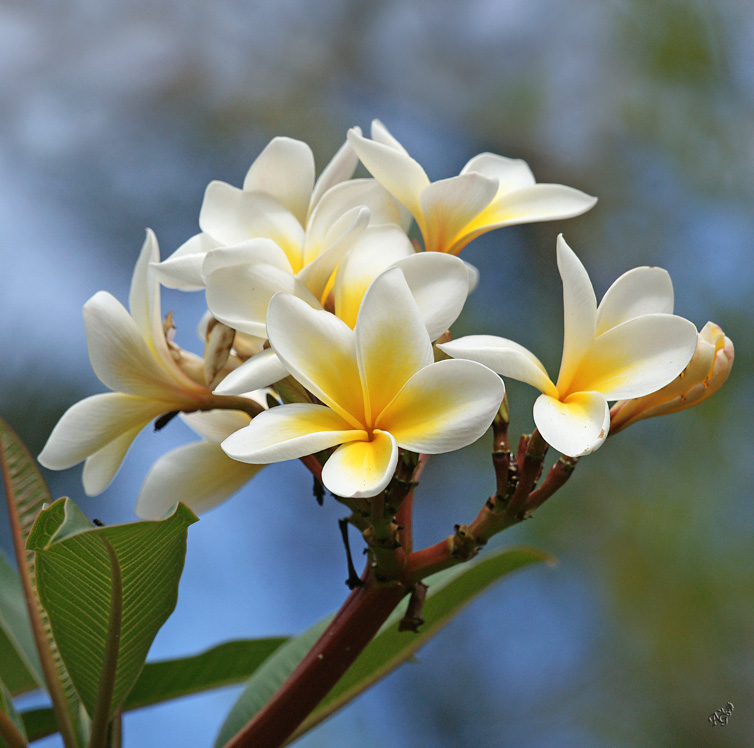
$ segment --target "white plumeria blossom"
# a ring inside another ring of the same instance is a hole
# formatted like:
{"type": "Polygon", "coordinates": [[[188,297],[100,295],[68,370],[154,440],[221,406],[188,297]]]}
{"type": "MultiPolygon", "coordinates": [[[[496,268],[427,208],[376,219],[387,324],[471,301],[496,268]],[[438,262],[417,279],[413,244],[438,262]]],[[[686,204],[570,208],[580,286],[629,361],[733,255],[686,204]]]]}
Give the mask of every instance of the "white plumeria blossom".
{"type": "Polygon", "coordinates": [[[204,287],[202,267],[205,256],[212,248],[236,246],[256,237],[270,239],[279,246],[295,274],[307,268],[310,274],[318,270],[312,265],[327,264],[330,276],[338,260],[336,247],[351,233],[362,230],[371,217],[373,223],[405,223],[405,217],[400,207],[374,179],[351,179],[358,162],[350,146],[344,144],[315,182],[315,166],[312,151],[306,143],[286,137],[277,137],[272,140],[252,164],[240,189],[221,181],[213,181],[207,186],[199,218],[201,232],[190,239],[158,266],[159,278],[165,286],[187,290],[197,290],[204,287]],[[364,220],[359,217],[363,207],[367,211],[364,220]]]}
{"type": "Polygon", "coordinates": [[[431,182],[423,168],[413,159],[379,120],[372,122],[372,139],[365,138],[357,127],[349,131],[348,140],[361,161],[378,182],[412,214],[422,234],[426,250],[457,254],[473,239],[491,230],[509,225],[568,218],[582,214],[595,205],[597,199],[576,189],[556,184],[538,184],[526,162],[489,153],[482,153],[472,158],[456,177],[431,182]]]}
{"type": "Polygon", "coordinates": [[[323,467],[322,481],[331,492],[342,497],[373,497],[385,489],[396,468],[399,448],[433,454],[459,449],[478,439],[489,426],[504,396],[504,384],[491,370],[475,362],[450,360],[434,363],[432,345],[422,316],[402,272],[395,267],[381,274],[367,290],[353,329],[333,314],[313,308],[292,294],[280,293],[273,298],[268,309],[267,330],[271,346],[288,371],[324,404],[287,404],[261,413],[246,427],[228,437],[221,445],[231,458],[251,463],[268,463],[297,458],[338,446],[323,467]]]}
{"type": "Polygon", "coordinates": [[[553,383],[540,361],[527,349],[510,340],[488,335],[469,336],[438,346],[450,356],[481,362],[499,373],[530,384],[543,392],[534,404],[534,420],[543,438],[561,453],[575,457],[591,453],[605,441],[610,425],[609,401],[640,397],[663,387],[680,374],[693,355],[697,341],[696,327],[689,321],[673,314],[673,289],[668,272],[656,267],[640,267],[625,273],[609,288],[599,306],[588,274],[575,254],[560,235],[557,245],[557,261],[563,284],[564,310],[564,345],[558,383],[553,383]]]}
{"type": "MultiPolygon", "coordinates": [[[[477,280],[468,265],[456,257],[436,253],[416,252],[400,229],[394,226],[370,226],[361,235],[339,266],[331,289],[333,313],[351,328],[355,326],[365,292],[374,279],[391,267],[401,268],[430,337],[434,341],[448,329],[462,311],[471,285],[477,280]]],[[[233,265],[232,250],[221,249],[210,252],[204,266],[212,265],[213,269],[208,273],[207,294],[208,305],[217,318],[236,329],[262,337],[267,337],[266,315],[270,299],[279,291],[292,293],[314,309],[323,310],[323,304],[302,284],[298,283],[284,268],[283,258],[278,255],[279,264],[249,261],[244,265],[233,265]],[[227,257],[228,266],[219,264],[227,257]]],[[[267,386],[288,375],[288,371],[273,349],[266,349],[244,363],[224,378],[215,392],[225,394],[240,394],[267,386]]],[[[262,247],[258,246],[248,251],[258,253],[262,247]]],[[[273,255],[274,245],[266,248],[273,255]]]]}
{"type": "Polygon", "coordinates": [[[182,351],[183,369],[170,352],[161,320],[159,286],[151,264],[160,260],[158,245],[153,233],[149,230],[133,274],[129,298],[130,314],[116,298],[105,292],[98,292],[85,304],[83,313],[90,360],[95,374],[113,392],[91,396],[75,404],[66,411],[54,429],[38,459],[41,464],[50,469],[66,469],[84,460],[83,483],[87,495],[95,495],[103,491],[114,477],[132,441],[142,428],[161,414],[183,409],[194,410],[211,394],[206,386],[191,378],[184,369],[201,371],[201,359],[182,351]]]}
{"type": "MultiPolygon", "coordinates": [[[[217,410],[206,412],[181,414],[181,418],[201,436],[204,440],[179,447],[169,452],[156,461],[148,473],[140,491],[135,511],[136,515],[144,519],[159,519],[168,514],[178,499],[198,514],[208,511],[231,497],[258,473],[264,466],[241,463],[228,457],[219,444],[231,434],[249,424],[251,420],[247,414],[237,411],[217,410]]],[[[267,408],[263,391],[248,395],[265,408],[267,408]]]]}

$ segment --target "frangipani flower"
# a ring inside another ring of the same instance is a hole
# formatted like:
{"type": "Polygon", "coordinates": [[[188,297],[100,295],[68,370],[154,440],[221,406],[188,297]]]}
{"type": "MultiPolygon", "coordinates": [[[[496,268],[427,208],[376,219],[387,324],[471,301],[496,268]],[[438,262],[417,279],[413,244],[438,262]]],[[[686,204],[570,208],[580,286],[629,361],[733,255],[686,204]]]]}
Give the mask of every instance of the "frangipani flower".
{"type": "MultiPolygon", "coordinates": [[[[249,424],[251,420],[249,415],[237,411],[217,410],[204,413],[181,414],[182,419],[201,436],[203,440],[183,446],[169,452],[156,461],[150,470],[140,491],[135,511],[138,516],[144,519],[159,519],[167,514],[178,499],[187,505],[197,514],[208,511],[232,496],[259,472],[264,466],[241,463],[228,457],[219,444],[231,434],[249,424]]],[[[264,391],[248,395],[266,409],[264,391]]]]}
{"type": "Polygon", "coordinates": [[[392,136],[380,121],[372,122],[372,140],[365,138],[357,127],[349,131],[348,140],[361,161],[382,186],[409,210],[423,235],[425,250],[457,254],[473,239],[493,229],[509,225],[566,218],[580,215],[594,206],[596,199],[576,189],[556,184],[537,184],[527,164],[521,160],[505,158],[491,153],[484,153],[474,157],[463,168],[459,176],[431,183],[424,170],[392,136]]]}
{"type": "Polygon", "coordinates": [[[373,497],[382,491],[391,479],[398,461],[398,448],[427,453],[440,453],[458,449],[478,439],[490,425],[505,392],[501,382],[489,369],[474,362],[447,360],[433,364],[432,342],[402,272],[394,267],[378,277],[365,294],[354,330],[331,313],[312,309],[307,303],[287,293],[277,294],[270,303],[267,322],[270,344],[289,372],[324,404],[288,404],[266,411],[221,444],[231,458],[252,463],[267,463],[297,458],[338,446],[324,466],[321,479],[329,490],[342,497],[373,497]]]}
{"type": "Polygon", "coordinates": [[[83,481],[86,494],[93,495],[102,492],[114,477],[131,442],[143,427],[160,415],[179,410],[195,410],[202,407],[212,395],[203,378],[203,366],[200,358],[177,348],[168,342],[161,318],[159,288],[151,263],[159,261],[159,251],[155,235],[149,230],[133,274],[129,300],[130,314],[110,293],[98,292],[84,305],[84,321],[91,364],[97,377],[113,392],[91,396],[73,405],[63,414],[38,458],[41,464],[50,469],[66,469],[85,459],[83,481]]]}
{"type": "Polygon", "coordinates": [[[719,389],[727,379],[734,361],[734,343],[727,337],[719,326],[711,322],[707,322],[698,335],[697,347],[687,367],[672,381],[664,387],[640,398],[625,400],[615,403],[611,409],[611,433],[614,434],[639,420],[672,413],[696,405],[706,399],[719,389]]]}
{"type": "Polygon", "coordinates": [[[501,374],[531,384],[543,393],[534,404],[534,420],[543,438],[558,451],[573,457],[591,453],[604,442],[611,424],[607,400],[641,397],[673,381],[688,363],[696,347],[697,333],[693,323],[672,314],[673,302],[672,284],[666,271],[659,268],[641,267],[625,273],[609,289],[598,307],[590,280],[582,264],[560,235],[557,246],[557,261],[563,284],[564,308],[564,342],[560,373],[556,384],[552,382],[540,361],[527,349],[512,341],[492,336],[470,336],[438,346],[449,355],[481,362],[501,374]]]}
{"type": "MultiPolygon", "coordinates": [[[[458,317],[466,300],[472,279],[467,265],[458,258],[436,253],[416,252],[398,226],[368,226],[358,238],[339,266],[333,282],[327,292],[332,300],[330,307],[336,316],[353,329],[367,288],[378,275],[391,267],[400,267],[417,304],[431,340],[438,338],[458,317]]],[[[262,337],[267,337],[266,319],[269,300],[279,291],[292,293],[314,309],[324,309],[322,301],[287,271],[284,258],[271,242],[255,240],[244,249],[218,249],[209,253],[205,262],[208,306],[216,318],[240,331],[262,337]],[[262,254],[267,252],[267,260],[261,261],[262,254]],[[246,258],[246,264],[233,264],[246,258]]],[[[272,348],[264,350],[231,372],[219,385],[217,392],[225,394],[240,394],[267,386],[286,376],[288,372],[272,348]]]]}
{"type": "Polygon", "coordinates": [[[212,181],[206,190],[199,218],[201,232],[190,239],[158,266],[159,278],[164,285],[185,290],[197,290],[203,287],[202,265],[207,252],[212,248],[235,246],[254,238],[268,238],[279,246],[295,275],[318,261],[328,263],[325,282],[338,262],[336,247],[351,233],[361,231],[370,218],[376,223],[404,223],[402,209],[373,179],[350,179],[358,162],[347,142],[342,146],[315,183],[314,156],[306,143],[289,138],[279,137],[272,140],[249,168],[242,190],[220,181],[212,181]],[[361,207],[367,209],[363,221],[359,216],[361,207]],[[334,252],[336,256],[323,258],[334,252]]]}

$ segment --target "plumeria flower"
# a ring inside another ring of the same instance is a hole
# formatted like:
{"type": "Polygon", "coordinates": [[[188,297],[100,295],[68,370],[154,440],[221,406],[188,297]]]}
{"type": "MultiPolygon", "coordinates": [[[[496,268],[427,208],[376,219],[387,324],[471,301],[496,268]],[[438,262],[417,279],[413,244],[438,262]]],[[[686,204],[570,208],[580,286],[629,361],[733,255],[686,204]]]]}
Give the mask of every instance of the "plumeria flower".
{"type": "Polygon", "coordinates": [[[472,158],[456,177],[431,182],[423,169],[379,121],[372,122],[372,140],[365,138],[357,127],[349,131],[348,140],[361,161],[382,186],[409,210],[422,233],[425,250],[457,254],[473,239],[491,230],[509,225],[567,218],[579,215],[593,207],[597,199],[576,189],[556,184],[537,184],[528,165],[523,160],[511,159],[489,153],[483,153],[472,158]]]}
{"type": "Polygon", "coordinates": [[[386,487],[396,468],[399,448],[426,453],[443,453],[466,446],[481,436],[490,424],[504,396],[503,384],[488,368],[470,361],[445,360],[434,364],[431,342],[421,315],[402,272],[395,267],[381,274],[366,292],[354,329],[331,313],[315,309],[291,294],[280,293],[271,300],[266,323],[270,344],[293,377],[324,404],[291,403],[266,411],[221,444],[231,458],[251,463],[267,463],[293,459],[337,446],[323,467],[322,482],[335,495],[354,498],[375,496],[386,487]]]}
{"type": "MultiPolygon", "coordinates": [[[[249,415],[236,411],[218,411],[202,413],[181,414],[182,419],[201,436],[202,440],[172,450],[157,460],[150,470],[140,491],[135,511],[138,516],[145,519],[160,519],[170,511],[177,497],[197,514],[203,513],[225,501],[238,491],[262,469],[263,465],[251,465],[230,459],[221,448],[220,443],[231,434],[249,424],[251,420],[249,415]]],[[[263,391],[248,395],[263,407],[267,407],[263,391]]]]}
{"type": "MultiPolygon", "coordinates": [[[[338,267],[333,281],[322,293],[329,298],[319,298],[291,272],[279,249],[270,240],[252,240],[246,247],[212,250],[205,260],[208,306],[215,317],[235,329],[251,335],[267,337],[267,311],[270,299],[278,292],[291,292],[314,309],[324,309],[326,300],[330,310],[350,327],[354,328],[365,291],[375,278],[391,266],[401,268],[417,303],[431,340],[437,339],[456,320],[462,309],[474,279],[467,264],[455,257],[436,253],[416,252],[401,229],[394,225],[376,225],[368,227],[357,239],[338,267]]],[[[240,394],[267,386],[286,376],[288,372],[273,348],[268,348],[241,365],[220,383],[217,392],[225,394],[240,394]]]]}
{"type": "Polygon", "coordinates": [[[83,481],[86,494],[94,495],[103,491],[112,480],[134,438],[143,427],[160,415],[182,410],[191,411],[206,407],[213,396],[205,382],[202,359],[178,348],[166,337],[166,326],[161,319],[159,289],[151,263],[159,261],[159,251],[155,235],[148,230],[132,279],[129,299],[130,313],[110,293],[98,292],[85,304],[83,312],[90,360],[95,374],[112,392],[89,397],[75,404],[66,411],[54,429],[38,459],[45,467],[58,470],[68,468],[85,459],[83,481]]]}
{"type": "Polygon", "coordinates": [[[278,245],[294,274],[325,274],[327,279],[337,264],[344,241],[350,233],[362,230],[370,218],[376,223],[405,223],[405,216],[395,201],[372,179],[350,179],[358,162],[348,143],[343,145],[316,181],[313,153],[307,144],[290,138],[278,137],[271,141],[250,167],[241,190],[221,181],[212,181],[206,190],[199,218],[201,232],[190,239],[158,266],[159,278],[164,285],[185,290],[197,290],[205,286],[201,267],[209,249],[239,245],[248,240],[260,237],[270,239],[278,245]]]}
{"type": "Polygon", "coordinates": [[[557,261],[563,284],[564,308],[564,345],[558,383],[553,383],[540,361],[524,347],[510,340],[486,335],[470,336],[437,346],[449,355],[481,362],[503,375],[531,384],[543,393],[534,404],[534,420],[543,438],[563,454],[576,457],[592,452],[604,442],[610,426],[610,414],[607,401],[640,397],[661,388],[677,377],[690,360],[697,343],[697,330],[691,322],[673,314],[673,292],[669,274],[660,268],[640,267],[625,273],[611,286],[598,307],[590,279],[581,263],[560,235],[557,245],[557,261]]]}
{"type": "Polygon", "coordinates": [[[734,345],[719,326],[708,321],[699,332],[696,349],[687,367],[672,381],[664,387],[640,398],[623,400],[614,404],[611,410],[611,434],[615,434],[639,420],[672,413],[698,404],[709,397],[721,387],[727,379],[734,361],[734,345]]]}

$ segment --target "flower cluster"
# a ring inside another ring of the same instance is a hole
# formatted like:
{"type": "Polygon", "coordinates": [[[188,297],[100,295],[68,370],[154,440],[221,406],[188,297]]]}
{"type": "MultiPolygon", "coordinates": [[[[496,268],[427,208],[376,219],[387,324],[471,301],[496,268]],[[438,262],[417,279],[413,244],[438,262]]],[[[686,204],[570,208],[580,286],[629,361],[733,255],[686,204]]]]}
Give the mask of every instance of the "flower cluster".
{"type": "Polygon", "coordinates": [[[506,393],[500,375],[525,381],[541,391],[532,415],[542,438],[565,456],[578,457],[596,450],[610,434],[641,418],[678,409],[705,397],[723,382],[733,360],[732,343],[713,325],[698,334],[694,324],[673,314],[673,291],[668,273],[658,268],[637,268],[619,277],[598,305],[586,270],[561,236],[555,253],[563,284],[565,334],[560,372],[555,383],[535,355],[511,340],[482,334],[451,340],[448,332],[477,282],[477,271],[456,255],[477,236],[507,225],[574,217],[592,208],[597,199],[567,186],[537,183],[525,162],[485,153],[472,158],[457,176],[434,182],[379,121],[374,121],[369,139],[357,127],[316,180],[313,154],[305,142],[275,137],[253,163],[240,189],[216,180],[207,187],[199,217],[200,232],[161,262],[155,236],[149,231],[133,275],[129,312],[109,294],[100,291],[83,307],[87,338],[94,373],[113,392],[92,396],[72,406],[61,418],[39,458],[47,468],[65,469],[85,459],[84,486],[90,495],[102,491],[112,479],[136,434],[155,418],[158,429],[179,412],[204,440],[161,457],[150,471],[139,498],[137,513],[148,518],[162,515],[177,494],[195,510],[205,510],[231,495],[266,463],[298,458],[318,461],[324,486],[344,499],[372,498],[386,489],[403,452],[433,454],[460,449],[481,437],[496,416],[506,393]],[[159,285],[187,291],[205,289],[208,311],[198,331],[205,347],[201,357],[176,346],[171,314],[161,319],[159,285]],[[359,160],[372,176],[354,179],[359,160]],[[412,218],[423,242],[408,239],[412,218]]]}

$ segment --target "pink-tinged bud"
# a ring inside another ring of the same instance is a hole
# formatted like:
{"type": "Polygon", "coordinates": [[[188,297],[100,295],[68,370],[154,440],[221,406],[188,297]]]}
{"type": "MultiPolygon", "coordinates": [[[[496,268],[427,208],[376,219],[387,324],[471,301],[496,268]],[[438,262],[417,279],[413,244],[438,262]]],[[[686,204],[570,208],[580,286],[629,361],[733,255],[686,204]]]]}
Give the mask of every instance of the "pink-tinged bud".
{"type": "Polygon", "coordinates": [[[699,333],[696,349],[688,365],[675,380],[659,390],[643,397],[616,402],[611,409],[610,435],[614,434],[639,420],[672,413],[697,404],[707,398],[719,389],[726,380],[731,370],[734,358],[734,345],[717,324],[708,322],[699,333]]]}

